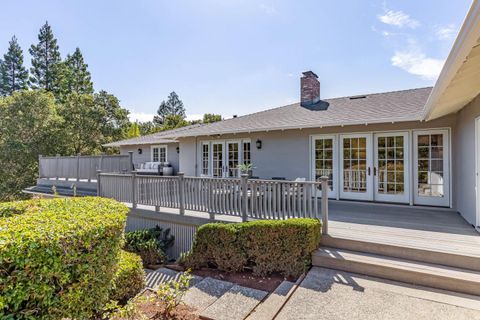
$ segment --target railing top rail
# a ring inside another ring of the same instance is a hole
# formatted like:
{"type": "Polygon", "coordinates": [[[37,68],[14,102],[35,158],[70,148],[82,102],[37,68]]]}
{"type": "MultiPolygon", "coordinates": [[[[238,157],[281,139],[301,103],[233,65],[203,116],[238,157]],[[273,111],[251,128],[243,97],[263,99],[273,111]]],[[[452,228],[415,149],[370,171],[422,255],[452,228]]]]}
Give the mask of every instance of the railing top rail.
{"type": "Polygon", "coordinates": [[[129,173],[113,173],[101,172],[100,175],[103,176],[109,176],[126,177],[130,177],[133,175],[129,173]]]}
{"type": "Polygon", "coordinates": [[[64,156],[43,156],[43,155],[39,158],[44,159],[61,159],[65,158],[68,159],[80,157],[81,158],[94,158],[92,159],[101,158],[125,158],[129,158],[129,155],[82,155],[76,156],[78,155],[64,156]]]}
{"type": "Polygon", "coordinates": [[[317,185],[321,185],[321,182],[317,181],[304,181],[284,180],[278,180],[260,179],[249,179],[249,182],[268,183],[287,184],[304,184],[317,185]]]}

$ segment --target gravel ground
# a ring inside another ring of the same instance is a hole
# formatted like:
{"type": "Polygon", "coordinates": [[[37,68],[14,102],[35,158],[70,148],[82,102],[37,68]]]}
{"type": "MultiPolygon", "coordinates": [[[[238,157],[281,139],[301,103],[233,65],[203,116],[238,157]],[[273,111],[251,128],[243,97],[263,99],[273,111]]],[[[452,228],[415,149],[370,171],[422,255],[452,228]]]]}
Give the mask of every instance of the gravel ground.
{"type": "Polygon", "coordinates": [[[438,320],[447,319],[461,320],[466,319],[471,320],[480,319],[480,312],[478,308],[480,304],[480,298],[407,285],[399,283],[361,276],[345,272],[339,272],[334,270],[319,268],[312,268],[301,285],[293,295],[278,315],[277,320],[302,319],[334,319],[338,320],[345,319],[351,320],[356,319],[377,319],[381,320],[394,319],[405,320],[434,319],[438,320]]]}

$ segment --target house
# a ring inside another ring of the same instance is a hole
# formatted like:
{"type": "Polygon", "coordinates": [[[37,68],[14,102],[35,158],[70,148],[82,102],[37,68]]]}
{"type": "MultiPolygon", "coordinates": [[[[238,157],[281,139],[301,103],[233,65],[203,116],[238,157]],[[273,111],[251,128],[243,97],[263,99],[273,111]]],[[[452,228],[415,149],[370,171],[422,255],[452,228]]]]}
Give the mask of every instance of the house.
{"type": "Polygon", "coordinates": [[[105,146],[119,147],[121,154],[133,153],[133,162],[137,164],[148,161],[169,161],[177,172],[181,171],[187,176],[204,176],[221,178],[238,177],[238,164],[253,163],[253,176],[262,179],[277,179],[294,180],[298,178],[315,181],[321,176],[328,176],[329,198],[452,208],[459,212],[470,224],[478,226],[480,222],[479,206],[480,200],[477,190],[480,155],[479,139],[480,117],[480,48],[479,44],[480,32],[478,5],[474,2],[442,71],[434,87],[342,97],[331,99],[322,99],[319,77],[312,71],[304,72],[300,80],[300,102],[209,124],[192,126],[112,143],[105,146]]]}

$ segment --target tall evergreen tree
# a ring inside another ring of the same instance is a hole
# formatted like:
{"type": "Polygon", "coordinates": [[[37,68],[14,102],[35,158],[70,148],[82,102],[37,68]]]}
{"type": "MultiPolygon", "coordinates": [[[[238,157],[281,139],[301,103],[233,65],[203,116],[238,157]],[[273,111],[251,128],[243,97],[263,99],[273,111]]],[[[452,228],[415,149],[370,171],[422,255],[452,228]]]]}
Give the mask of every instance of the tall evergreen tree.
{"type": "Polygon", "coordinates": [[[179,98],[179,97],[174,91],[169,94],[167,101],[167,105],[169,106],[172,115],[179,116],[183,119],[186,117],[184,104],[183,103],[179,98]]]}
{"type": "Polygon", "coordinates": [[[23,90],[27,88],[28,76],[28,72],[23,65],[23,53],[18,43],[17,39],[14,35],[9,43],[9,47],[7,52],[4,56],[3,61],[0,66],[0,95],[10,95],[14,92],[19,90],[23,90]]]}
{"type": "Polygon", "coordinates": [[[84,61],[83,56],[78,46],[75,51],[72,55],[68,54],[64,62],[67,69],[67,77],[66,82],[67,88],[69,92],[81,93],[92,94],[94,90],[93,89],[93,84],[91,80],[91,75],[88,69],[88,65],[84,61]]]}
{"type": "Polygon", "coordinates": [[[157,111],[157,115],[154,116],[153,120],[154,124],[161,126],[164,122],[166,117],[171,113],[170,107],[167,105],[165,101],[162,101],[157,111]]]}
{"type": "Polygon", "coordinates": [[[56,38],[55,38],[50,26],[47,21],[41,28],[38,37],[39,43],[36,45],[32,45],[29,51],[32,57],[31,77],[30,78],[31,87],[35,89],[39,88],[49,91],[55,91],[55,86],[58,82],[57,76],[59,72],[59,63],[61,60],[59,49],[56,38]]]}

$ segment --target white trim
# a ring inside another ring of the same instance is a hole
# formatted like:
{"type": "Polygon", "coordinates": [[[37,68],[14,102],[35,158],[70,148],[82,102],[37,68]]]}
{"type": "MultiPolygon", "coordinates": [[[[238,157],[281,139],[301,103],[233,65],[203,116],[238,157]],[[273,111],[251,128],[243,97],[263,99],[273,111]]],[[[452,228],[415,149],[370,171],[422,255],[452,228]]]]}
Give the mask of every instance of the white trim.
{"type": "Polygon", "coordinates": [[[410,197],[410,154],[409,150],[410,142],[409,143],[410,137],[408,131],[398,131],[396,132],[379,132],[374,134],[373,137],[374,163],[374,200],[384,202],[409,203],[410,197]],[[404,143],[403,147],[404,153],[403,157],[404,167],[404,190],[403,194],[384,194],[378,193],[378,186],[379,182],[378,179],[379,175],[378,142],[378,137],[393,137],[402,136],[404,143]]]}
{"type": "Polygon", "coordinates": [[[310,159],[309,163],[310,173],[310,180],[315,182],[315,171],[316,167],[315,162],[315,140],[320,139],[332,139],[332,155],[333,185],[331,190],[328,195],[329,198],[337,198],[339,186],[338,171],[339,162],[337,157],[338,153],[338,142],[336,134],[316,134],[314,135],[310,135],[309,143],[310,149],[310,159]]]}
{"type": "Polygon", "coordinates": [[[151,145],[150,151],[150,158],[151,162],[168,162],[168,145],[151,145]],[[153,149],[154,149],[157,148],[159,149],[158,151],[159,161],[154,161],[153,158],[154,154],[153,149]],[[160,150],[162,148],[166,149],[165,150],[165,161],[160,161],[160,150]]]}
{"type": "Polygon", "coordinates": [[[475,197],[476,195],[475,203],[476,223],[475,227],[478,229],[480,226],[480,172],[479,174],[480,166],[480,137],[479,139],[480,131],[480,117],[476,117],[475,120],[475,173],[476,177],[475,182],[475,197]]]}
{"type": "Polygon", "coordinates": [[[474,0],[465,18],[464,22],[445,63],[433,89],[428,99],[424,108],[424,119],[429,120],[435,119],[431,115],[436,105],[449,86],[471,50],[476,45],[480,32],[480,4],[478,0],[474,0]]]}
{"type": "Polygon", "coordinates": [[[372,143],[372,139],[373,133],[369,132],[364,133],[357,133],[339,134],[339,146],[340,154],[339,165],[340,177],[338,182],[340,193],[340,198],[343,199],[361,200],[372,201],[373,199],[373,160],[372,143]],[[344,175],[343,163],[344,161],[343,138],[357,138],[366,138],[366,170],[367,174],[366,179],[366,192],[359,192],[359,193],[344,191],[343,185],[344,175]]]}
{"type": "Polygon", "coordinates": [[[450,207],[451,203],[451,163],[450,133],[448,129],[436,129],[431,130],[415,130],[413,133],[413,147],[414,159],[413,163],[414,183],[413,194],[414,200],[414,204],[419,205],[450,207]],[[437,197],[419,196],[418,193],[418,136],[422,134],[442,134],[444,143],[443,146],[443,161],[444,197],[437,197]]]}

